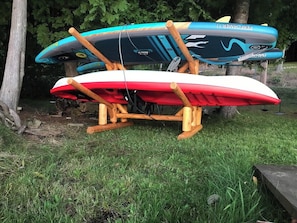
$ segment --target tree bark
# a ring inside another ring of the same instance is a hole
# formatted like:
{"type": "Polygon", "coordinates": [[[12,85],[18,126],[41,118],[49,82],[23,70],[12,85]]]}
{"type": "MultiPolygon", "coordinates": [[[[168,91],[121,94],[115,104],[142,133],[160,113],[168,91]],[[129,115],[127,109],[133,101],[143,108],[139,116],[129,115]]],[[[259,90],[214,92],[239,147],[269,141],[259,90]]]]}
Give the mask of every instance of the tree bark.
{"type": "MultiPolygon", "coordinates": [[[[236,2],[234,14],[232,18],[232,22],[237,23],[247,23],[248,19],[249,11],[250,0],[236,0],[236,2]]],[[[233,118],[237,113],[238,115],[237,106],[224,106],[226,107],[221,107],[220,112],[224,118],[233,118]]],[[[226,74],[227,75],[237,75],[241,72],[239,70],[242,63],[243,62],[239,62],[235,61],[237,62],[231,62],[231,63],[227,65],[226,74]]]]}
{"type": "Polygon", "coordinates": [[[24,74],[25,58],[26,39],[27,19],[27,0],[13,0],[12,7],[11,26],[9,42],[3,79],[2,85],[0,91],[0,100],[4,102],[10,109],[16,111],[19,100],[24,74]]]}
{"type": "Polygon", "coordinates": [[[65,62],[64,64],[65,72],[65,76],[68,77],[73,77],[78,75],[78,73],[76,69],[77,69],[77,62],[65,62]]]}
{"type": "Polygon", "coordinates": [[[260,65],[262,69],[261,73],[260,74],[260,81],[264,84],[266,85],[267,83],[267,78],[268,64],[268,60],[264,60],[266,61],[262,61],[260,64],[260,65]]]}
{"type": "Polygon", "coordinates": [[[234,15],[232,21],[236,23],[247,23],[248,19],[249,13],[250,0],[236,0],[236,3],[234,15]]]}

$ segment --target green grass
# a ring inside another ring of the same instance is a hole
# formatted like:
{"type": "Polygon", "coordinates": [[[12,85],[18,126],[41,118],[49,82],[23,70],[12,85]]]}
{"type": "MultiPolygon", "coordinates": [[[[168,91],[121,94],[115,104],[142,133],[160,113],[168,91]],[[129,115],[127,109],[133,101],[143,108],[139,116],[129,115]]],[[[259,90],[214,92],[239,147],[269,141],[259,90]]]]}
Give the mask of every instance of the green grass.
{"type": "Polygon", "coordinates": [[[233,119],[226,120],[217,115],[212,115],[203,119],[204,129],[192,138],[181,141],[175,140],[181,128],[179,123],[136,121],[135,126],[90,135],[86,134],[83,128],[55,139],[61,143],[50,143],[46,139],[39,142],[28,141],[0,126],[0,222],[86,222],[90,223],[101,222],[212,222],[254,222],[266,219],[273,222],[288,222],[289,217],[284,212],[282,208],[269,193],[259,191],[252,181],[252,168],[254,164],[297,164],[297,104],[297,89],[276,89],[283,101],[282,106],[259,106],[239,108],[240,114],[233,119]],[[215,205],[207,205],[207,199],[211,194],[217,194],[221,197],[215,205]],[[284,114],[278,115],[279,110],[284,114]],[[269,110],[263,112],[262,108],[269,110]]]}

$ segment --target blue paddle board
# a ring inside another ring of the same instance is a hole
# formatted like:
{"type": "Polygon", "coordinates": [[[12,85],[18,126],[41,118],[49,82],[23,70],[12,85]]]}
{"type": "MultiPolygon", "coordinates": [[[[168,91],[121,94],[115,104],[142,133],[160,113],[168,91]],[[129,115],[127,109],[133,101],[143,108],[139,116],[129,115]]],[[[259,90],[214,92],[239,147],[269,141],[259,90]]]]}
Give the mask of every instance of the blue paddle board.
{"type": "Polygon", "coordinates": [[[79,73],[83,73],[95,70],[104,69],[105,69],[105,63],[100,61],[101,62],[93,62],[81,65],[77,67],[77,72],[79,73]]]}
{"type": "MultiPolygon", "coordinates": [[[[240,58],[226,58],[228,59],[224,62],[225,61],[221,61],[222,64],[225,64],[229,62],[230,61],[238,60],[247,61],[254,61],[273,60],[278,59],[283,57],[283,51],[277,48],[276,48],[260,53],[256,53],[239,57],[240,58]]],[[[84,73],[92,71],[105,69],[105,65],[104,62],[100,62],[93,62],[80,65],[77,68],[77,72],[81,74],[84,73]]],[[[210,64],[215,64],[215,61],[210,61],[210,64]]]]}
{"type": "MultiPolygon", "coordinates": [[[[241,56],[249,54],[262,52],[274,48],[276,44],[278,33],[275,28],[266,26],[247,24],[204,22],[176,22],[174,24],[180,34],[185,44],[193,57],[210,63],[226,63],[226,61],[237,59],[241,56]]],[[[112,62],[121,62],[125,65],[134,64],[161,63],[168,63],[178,56],[185,60],[184,56],[166,27],[166,22],[134,24],[99,29],[82,33],[81,34],[112,62]]],[[[100,60],[88,50],[72,36],[70,36],[55,43],[49,46],[37,55],[36,62],[51,64],[69,61],[76,61],[85,63],[96,62],[100,60]]]]}

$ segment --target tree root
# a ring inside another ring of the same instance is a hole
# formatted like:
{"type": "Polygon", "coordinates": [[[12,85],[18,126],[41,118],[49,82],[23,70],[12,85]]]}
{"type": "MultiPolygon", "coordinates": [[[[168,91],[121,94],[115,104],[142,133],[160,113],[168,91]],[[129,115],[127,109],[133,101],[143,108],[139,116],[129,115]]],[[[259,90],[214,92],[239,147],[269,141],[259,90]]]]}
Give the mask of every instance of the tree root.
{"type": "Polygon", "coordinates": [[[20,134],[21,134],[25,131],[26,127],[26,126],[21,124],[21,120],[19,116],[15,111],[11,109],[2,101],[0,101],[0,121],[6,126],[14,131],[17,131],[19,135],[20,134]]]}

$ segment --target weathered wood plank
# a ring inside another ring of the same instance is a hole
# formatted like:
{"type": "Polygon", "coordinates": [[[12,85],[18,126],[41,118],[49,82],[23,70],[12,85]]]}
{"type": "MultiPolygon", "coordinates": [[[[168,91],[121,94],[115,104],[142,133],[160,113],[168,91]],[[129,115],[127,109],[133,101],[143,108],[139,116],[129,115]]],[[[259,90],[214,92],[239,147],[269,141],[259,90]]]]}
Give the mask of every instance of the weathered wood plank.
{"type": "Polygon", "coordinates": [[[255,175],[272,193],[280,203],[287,211],[293,219],[297,219],[297,166],[293,165],[289,166],[275,165],[255,165],[254,167],[255,171],[255,175]]]}

